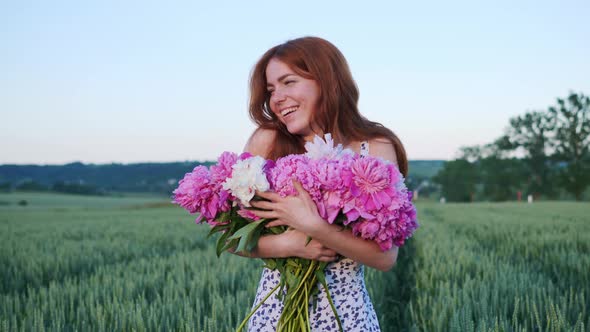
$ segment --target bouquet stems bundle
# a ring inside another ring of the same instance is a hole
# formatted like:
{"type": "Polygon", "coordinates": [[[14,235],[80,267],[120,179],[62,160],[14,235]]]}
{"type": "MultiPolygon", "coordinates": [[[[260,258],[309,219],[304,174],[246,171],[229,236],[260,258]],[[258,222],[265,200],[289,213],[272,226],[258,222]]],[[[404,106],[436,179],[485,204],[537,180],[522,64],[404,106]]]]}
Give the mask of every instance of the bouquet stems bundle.
{"type": "MultiPolygon", "coordinates": [[[[309,307],[315,304],[312,301],[319,291],[317,284],[320,283],[324,288],[327,293],[328,289],[325,278],[324,270],[327,264],[326,262],[296,258],[289,258],[285,259],[273,259],[266,261],[273,267],[276,263],[284,265],[276,268],[282,272],[279,284],[272,289],[257,305],[243,321],[236,331],[242,331],[250,318],[259,307],[264,304],[267,299],[276,292],[278,297],[283,303],[283,310],[279,319],[277,327],[277,331],[310,331],[309,307]]],[[[339,330],[342,331],[342,326],[335,307],[328,293],[328,300],[337,320],[339,330]]]]}

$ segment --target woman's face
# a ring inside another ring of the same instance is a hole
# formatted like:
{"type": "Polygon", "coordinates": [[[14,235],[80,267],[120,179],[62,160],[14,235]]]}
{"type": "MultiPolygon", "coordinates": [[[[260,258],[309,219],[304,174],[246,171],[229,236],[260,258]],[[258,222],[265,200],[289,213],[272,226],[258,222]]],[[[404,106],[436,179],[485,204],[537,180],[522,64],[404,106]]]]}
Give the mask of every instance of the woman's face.
{"type": "Polygon", "coordinates": [[[315,80],[307,79],[298,75],[285,63],[277,59],[273,58],[269,62],[266,68],[267,89],[270,94],[270,108],[280,121],[284,123],[291,134],[303,136],[307,140],[311,140],[316,133],[321,135],[316,125],[311,123],[312,115],[318,109],[319,93],[319,86],[315,80]]]}

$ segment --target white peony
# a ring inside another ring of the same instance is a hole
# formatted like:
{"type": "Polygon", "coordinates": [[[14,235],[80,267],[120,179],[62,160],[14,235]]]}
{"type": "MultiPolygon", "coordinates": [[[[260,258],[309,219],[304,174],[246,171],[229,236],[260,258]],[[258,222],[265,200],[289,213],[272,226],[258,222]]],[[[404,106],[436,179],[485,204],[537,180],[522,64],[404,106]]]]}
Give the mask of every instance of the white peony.
{"type": "Polygon", "coordinates": [[[342,144],[339,144],[335,147],[330,133],[324,134],[325,140],[320,137],[316,135],[313,140],[313,142],[305,142],[306,156],[312,159],[323,159],[321,158],[334,159],[339,158],[343,154],[352,154],[353,152],[348,149],[343,149],[342,144]]]}
{"type": "Polygon", "coordinates": [[[228,191],[234,196],[240,200],[241,204],[247,207],[251,206],[249,202],[254,196],[256,191],[269,191],[270,185],[263,170],[265,159],[259,156],[254,156],[246,159],[237,161],[232,167],[232,176],[223,183],[223,188],[228,191]]]}

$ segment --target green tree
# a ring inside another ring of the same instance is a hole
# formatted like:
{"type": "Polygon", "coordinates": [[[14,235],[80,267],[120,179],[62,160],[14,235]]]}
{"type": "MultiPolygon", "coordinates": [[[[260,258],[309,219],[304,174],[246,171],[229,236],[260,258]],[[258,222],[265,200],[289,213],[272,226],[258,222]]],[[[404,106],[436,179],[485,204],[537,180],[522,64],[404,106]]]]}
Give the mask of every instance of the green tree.
{"type": "Polygon", "coordinates": [[[502,201],[511,200],[516,198],[516,193],[521,190],[523,179],[527,177],[524,165],[521,160],[514,158],[509,158],[506,156],[507,150],[501,147],[497,140],[493,143],[482,145],[463,147],[460,148],[461,158],[472,162],[476,175],[476,187],[477,196],[485,200],[498,201],[502,201]]]}
{"type": "Polygon", "coordinates": [[[42,184],[35,181],[29,180],[20,183],[16,185],[16,190],[25,191],[47,191],[48,187],[42,184]]]}
{"type": "Polygon", "coordinates": [[[551,146],[551,135],[554,123],[551,114],[544,112],[533,111],[510,119],[510,125],[506,130],[505,135],[494,142],[498,149],[507,150],[513,150],[520,149],[524,154],[523,162],[526,166],[527,174],[522,175],[527,178],[527,192],[536,196],[543,194],[553,198],[557,194],[551,181],[551,168],[548,150],[551,146]]]}
{"type": "Polygon", "coordinates": [[[0,182],[0,192],[10,192],[11,190],[12,186],[10,182],[0,182]]]}
{"type": "Polygon", "coordinates": [[[556,105],[549,108],[549,112],[553,118],[555,129],[555,158],[564,165],[559,170],[559,180],[564,189],[574,195],[577,200],[581,200],[584,190],[590,183],[590,98],[581,94],[571,93],[565,100],[558,98],[556,105]]]}
{"type": "Polygon", "coordinates": [[[497,155],[493,155],[488,157],[481,159],[476,163],[478,170],[480,182],[482,189],[481,193],[486,200],[499,201],[515,200],[522,184],[522,179],[526,178],[526,167],[522,160],[514,158],[501,158],[497,155]]]}
{"type": "Polygon", "coordinates": [[[443,168],[433,177],[433,181],[441,185],[442,194],[448,201],[464,202],[471,201],[475,193],[477,181],[477,170],[474,164],[465,159],[458,159],[456,160],[446,162],[443,168]]]}

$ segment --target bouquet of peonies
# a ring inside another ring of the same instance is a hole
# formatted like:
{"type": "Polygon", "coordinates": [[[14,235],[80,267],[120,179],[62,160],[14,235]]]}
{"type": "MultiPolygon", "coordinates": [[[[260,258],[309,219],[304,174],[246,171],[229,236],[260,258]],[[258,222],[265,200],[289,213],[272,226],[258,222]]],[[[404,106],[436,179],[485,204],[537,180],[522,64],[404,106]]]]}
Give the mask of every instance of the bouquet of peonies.
{"type": "MultiPolygon", "coordinates": [[[[411,201],[412,196],[405,186],[403,176],[394,164],[380,158],[358,155],[340,145],[335,146],[329,133],[325,141],[316,136],[313,142],[306,143],[307,154],[301,155],[290,155],[280,158],[276,162],[246,153],[239,155],[225,151],[210,169],[199,165],[183,178],[174,192],[173,202],[180,205],[191,213],[198,213],[197,224],[204,220],[212,226],[210,234],[222,233],[217,242],[217,255],[231,248],[238,252],[248,252],[255,247],[260,236],[271,233],[277,234],[287,230],[283,226],[268,228],[264,227],[267,220],[257,218],[249,209],[251,199],[257,199],[254,192],[272,190],[284,197],[298,194],[291,181],[298,180],[316,204],[319,214],[326,222],[351,228],[354,235],[377,242],[383,251],[389,250],[393,245],[402,246],[404,242],[418,227],[415,208],[411,201]]],[[[267,268],[280,270],[281,282],[259,303],[242,323],[238,330],[244,327],[249,318],[268,297],[279,288],[277,295],[285,304],[277,327],[278,331],[285,330],[309,331],[308,313],[310,302],[319,291],[318,282],[328,291],[323,270],[328,263],[299,258],[265,259],[267,268]]],[[[339,324],[338,315],[328,292],[329,301],[339,324]]]]}

